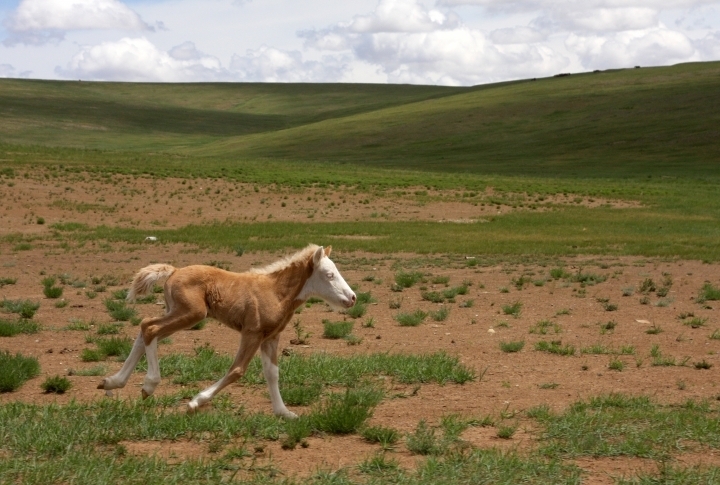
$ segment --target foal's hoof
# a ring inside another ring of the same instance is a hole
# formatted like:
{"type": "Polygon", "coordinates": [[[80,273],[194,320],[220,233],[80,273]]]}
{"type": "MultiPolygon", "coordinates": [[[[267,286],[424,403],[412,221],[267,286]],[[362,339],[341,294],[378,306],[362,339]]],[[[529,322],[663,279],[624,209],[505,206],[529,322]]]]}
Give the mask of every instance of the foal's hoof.
{"type": "Polygon", "coordinates": [[[141,389],[141,391],[142,399],[144,400],[150,397],[151,395],[146,392],[145,389],[141,389]]]}
{"type": "Polygon", "coordinates": [[[196,403],[191,401],[192,402],[188,402],[187,407],[187,412],[190,414],[196,413],[198,411],[199,407],[200,406],[196,403]]]}
{"type": "Polygon", "coordinates": [[[104,390],[105,388],[106,383],[106,379],[103,379],[101,383],[97,386],[97,390],[98,389],[104,390]]]}

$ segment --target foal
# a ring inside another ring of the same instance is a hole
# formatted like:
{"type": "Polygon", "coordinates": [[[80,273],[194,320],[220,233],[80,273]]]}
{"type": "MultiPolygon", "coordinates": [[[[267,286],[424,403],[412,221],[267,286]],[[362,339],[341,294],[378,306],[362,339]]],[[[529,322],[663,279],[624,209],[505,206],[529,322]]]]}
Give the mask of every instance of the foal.
{"type": "Polygon", "coordinates": [[[274,414],[288,418],[297,417],[283,404],[278,385],[277,348],[280,334],[290,320],[296,309],[312,296],[321,297],[334,309],[351,308],[357,298],[329,257],[332,248],[310,245],[293,255],[263,268],[243,273],[235,273],[208,266],[196,265],[178,269],[166,264],[154,264],[139,270],[132,283],[127,298],[132,301],[136,295],[146,294],[160,278],[168,277],[164,287],[166,310],[165,316],[145,318],[141,324],[141,330],[128,357],[119,372],[103,380],[98,387],[111,396],[111,390],[124,387],[143,353],[147,355],[148,369],[142,389],[143,398],[150,397],[161,380],[157,352],[157,341],[182,329],[187,329],[209,316],[240,332],[241,336],[239,350],[227,374],[214,384],[196,395],[188,404],[189,411],[194,411],[212,399],[218,392],[241,377],[255,353],[260,347],[263,371],[268,387],[274,414]]]}

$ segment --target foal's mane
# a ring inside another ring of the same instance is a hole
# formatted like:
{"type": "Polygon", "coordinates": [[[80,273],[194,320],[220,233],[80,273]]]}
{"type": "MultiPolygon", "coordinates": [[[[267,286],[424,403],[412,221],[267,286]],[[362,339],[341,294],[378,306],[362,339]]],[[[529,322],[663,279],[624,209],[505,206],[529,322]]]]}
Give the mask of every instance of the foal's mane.
{"type": "Polygon", "coordinates": [[[279,260],[261,268],[254,268],[248,271],[249,273],[265,275],[274,273],[280,271],[298,263],[305,262],[310,259],[319,246],[310,243],[308,246],[294,254],[285,257],[279,260]]]}

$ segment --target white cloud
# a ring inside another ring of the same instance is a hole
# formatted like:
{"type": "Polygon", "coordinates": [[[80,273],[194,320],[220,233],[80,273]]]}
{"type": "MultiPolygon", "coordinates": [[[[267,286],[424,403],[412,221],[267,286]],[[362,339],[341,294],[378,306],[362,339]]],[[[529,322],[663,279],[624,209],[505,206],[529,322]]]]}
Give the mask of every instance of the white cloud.
{"type": "Polygon", "coordinates": [[[20,43],[40,45],[46,42],[63,40],[66,31],[99,29],[108,30],[128,30],[132,31],[153,30],[150,26],[143,21],[137,13],[118,0],[22,0],[15,11],[6,18],[5,25],[10,35],[5,41],[6,46],[20,43]]]}
{"type": "Polygon", "coordinates": [[[538,40],[544,36],[539,32],[529,28],[515,32],[500,32],[489,37],[479,30],[462,25],[455,13],[427,9],[416,0],[381,0],[373,13],[318,31],[305,31],[300,34],[306,41],[306,46],[318,49],[349,50],[357,60],[380,66],[390,82],[460,85],[476,84],[511,78],[540,76],[552,74],[568,65],[568,59],[548,48],[527,43],[529,37],[538,40]],[[496,45],[497,37],[504,37],[505,43],[514,45],[496,45]]]}
{"type": "Polygon", "coordinates": [[[531,27],[521,27],[496,29],[490,33],[491,40],[496,44],[524,44],[540,42],[546,39],[548,37],[543,32],[531,27]]]}
{"type": "Polygon", "coordinates": [[[716,31],[707,34],[705,37],[696,41],[695,45],[701,56],[702,60],[720,60],[720,31],[716,31]]]}
{"type": "Polygon", "coordinates": [[[326,56],[320,61],[304,61],[302,55],[299,51],[285,51],[263,45],[260,49],[247,51],[245,56],[234,55],[231,61],[230,68],[237,79],[244,81],[269,82],[320,82],[337,81],[341,79],[346,68],[342,60],[331,56],[326,56]]]}
{"type": "Polygon", "coordinates": [[[578,55],[583,66],[587,68],[600,69],[627,67],[635,65],[660,65],[699,60],[697,53],[691,41],[684,34],[661,27],[656,29],[620,32],[611,36],[582,36],[571,34],[566,41],[567,48],[578,55]]]}
{"type": "Polygon", "coordinates": [[[415,0],[381,0],[373,14],[357,16],[351,21],[339,26],[344,30],[356,33],[389,32],[428,32],[443,28],[452,28],[458,26],[458,17],[435,10],[427,10],[415,0]]]}
{"type": "Polygon", "coordinates": [[[144,38],[124,38],[116,42],[105,42],[99,45],[83,47],[71,60],[65,68],[57,68],[56,72],[63,77],[75,79],[105,80],[144,82],[178,82],[231,80],[232,76],[221,64],[217,58],[197,51],[193,43],[187,42],[175,47],[168,52],[164,52],[144,38]]]}

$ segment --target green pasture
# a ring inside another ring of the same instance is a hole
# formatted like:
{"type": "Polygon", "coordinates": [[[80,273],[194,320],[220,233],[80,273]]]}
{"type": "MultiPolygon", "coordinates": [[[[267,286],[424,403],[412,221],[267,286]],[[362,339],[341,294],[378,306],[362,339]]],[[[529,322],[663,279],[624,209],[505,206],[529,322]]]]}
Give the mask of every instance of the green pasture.
{"type": "MultiPolygon", "coordinates": [[[[102,250],[95,242],[129,243],[128,250],[140,247],[150,230],[160,243],[181,243],[213,251],[264,250],[283,251],[313,242],[345,251],[360,250],[379,253],[447,254],[457,264],[483,264],[485,258],[526,258],[535,261],[578,255],[640,256],[720,261],[720,62],[588,73],[463,88],[397,85],[239,84],[147,84],[68,82],[0,79],[0,193],[24,177],[70,186],[80,180],[131,185],[133,177],[222,179],[276,191],[321,194],[326,190],[362,194],[375,203],[392,198],[411,204],[453,200],[479,207],[470,223],[398,221],[381,211],[369,220],[294,223],[278,222],[191,224],[175,229],[83,225],[82,211],[104,209],[100,204],[76,205],[77,219],[48,225],[44,233],[3,234],[3,255],[38,246],[69,251],[102,250]],[[575,197],[630,202],[627,208],[587,207],[571,201],[575,197]],[[498,206],[514,209],[502,215],[480,209],[498,206]],[[569,195],[570,202],[554,203],[548,197],[569,195]]],[[[263,413],[250,413],[220,395],[210,409],[193,415],[176,410],[197,389],[144,401],[122,400],[40,405],[9,401],[0,406],[0,483],[301,483],[271,466],[256,465],[255,458],[271,440],[293,448],[311,434],[379,435],[363,426],[380,399],[411,399],[406,395],[385,395],[377,385],[384,378],[420,386],[430,382],[458,385],[475,377],[476,370],[464,368],[453,355],[399,356],[380,354],[342,359],[324,354],[282,359],[281,388],[287,399],[310,406],[298,421],[285,421],[263,413]],[[208,448],[205,458],[175,461],[131,452],[134,442],[185,441],[208,448]]],[[[556,414],[542,403],[521,415],[439,417],[439,423],[419,422],[415,431],[399,438],[396,429],[381,430],[386,439],[373,439],[378,451],[356,467],[328,471],[320,469],[303,484],[582,483],[582,473],[571,461],[579,457],[636,457],[657,460],[658,473],[639,473],[616,483],[718,483],[718,467],[674,467],[667,459],[690,449],[718,449],[717,404],[690,401],[680,406],[668,406],[644,397],[609,395],[578,402],[556,414]],[[539,442],[527,450],[472,449],[462,441],[461,431],[470,426],[492,426],[498,439],[507,439],[528,423],[539,442]],[[416,470],[406,470],[384,452],[395,447],[423,456],[416,470]]],[[[164,374],[185,384],[217,376],[228,364],[208,349],[199,348],[195,356],[173,355],[161,359],[164,374]]],[[[5,309],[24,318],[3,322],[7,335],[31,331],[33,309],[20,313],[20,300],[4,300],[5,309]]],[[[111,343],[126,348],[129,340],[96,337],[98,360],[116,352],[100,346],[111,343]]],[[[24,374],[35,375],[34,365],[6,352],[7,365],[32,367],[24,374]]],[[[256,360],[243,385],[262,387],[256,360]]],[[[89,325],[79,321],[69,328],[88,331],[89,325]]],[[[104,366],[86,372],[102,375],[104,366]]]]}

